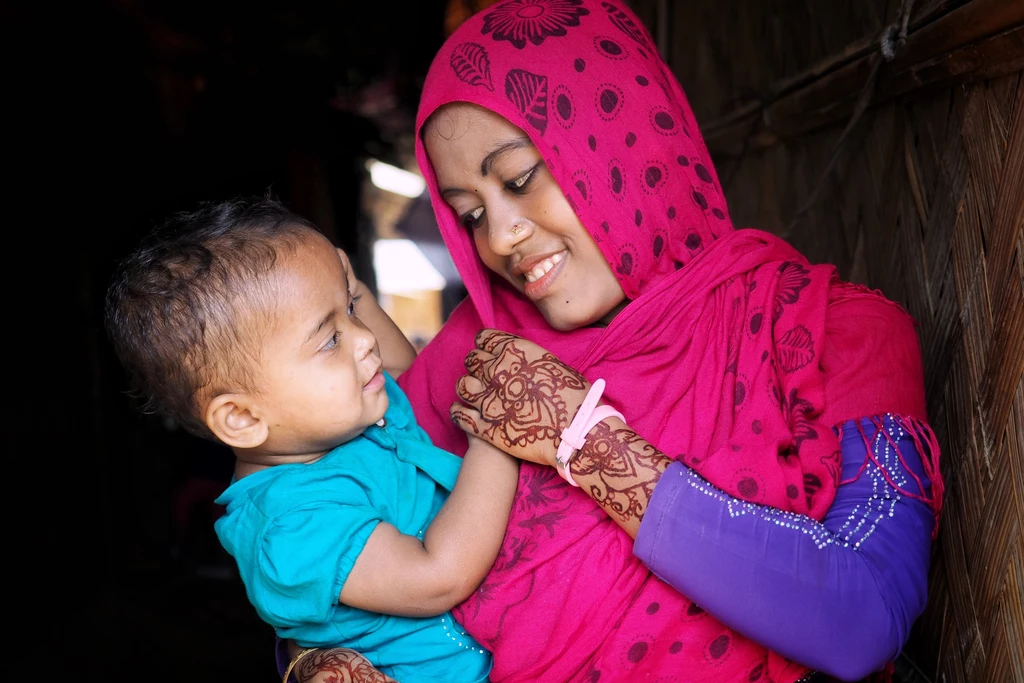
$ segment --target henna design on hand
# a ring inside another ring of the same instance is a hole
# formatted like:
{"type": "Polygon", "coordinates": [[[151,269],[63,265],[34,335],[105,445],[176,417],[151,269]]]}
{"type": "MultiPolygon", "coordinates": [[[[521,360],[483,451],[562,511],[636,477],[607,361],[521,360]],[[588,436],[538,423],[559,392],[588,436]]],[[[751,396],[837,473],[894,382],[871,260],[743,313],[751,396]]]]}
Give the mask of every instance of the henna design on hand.
{"type": "MultiPolygon", "coordinates": [[[[523,344],[519,338],[495,331],[480,342],[483,353],[475,350],[466,356],[467,371],[483,383],[483,389],[466,397],[478,406],[486,424],[482,433],[490,440],[507,448],[520,447],[547,439],[557,448],[560,434],[572,418],[569,407],[562,394],[566,391],[585,391],[588,385],[584,378],[552,355],[529,342],[523,344]],[[485,354],[494,354],[494,359],[488,359],[485,354]],[[531,354],[531,346],[538,350],[531,354]]],[[[578,407],[577,402],[572,408],[573,414],[578,407]]]]}
{"type": "Polygon", "coordinates": [[[474,419],[463,411],[452,410],[450,413],[451,420],[462,429],[472,434],[480,434],[480,428],[474,419]]]}
{"type": "Polygon", "coordinates": [[[614,519],[623,524],[638,523],[643,518],[655,486],[672,460],[628,428],[614,430],[605,423],[600,421],[590,432],[583,447],[572,460],[570,467],[575,480],[588,487],[590,496],[614,519]],[[594,477],[585,483],[580,480],[586,477],[594,477]]]}
{"type": "Polygon", "coordinates": [[[497,354],[499,347],[509,342],[515,341],[519,338],[512,334],[496,330],[492,330],[478,335],[477,342],[477,346],[487,352],[493,354],[497,354]]]}
{"type": "Polygon", "coordinates": [[[367,659],[357,652],[347,648],[331,648],[316,651],[301,659],[293,672],[300,683],[369,683],[397,683],[392,679],[376,669],[367,659]]]}

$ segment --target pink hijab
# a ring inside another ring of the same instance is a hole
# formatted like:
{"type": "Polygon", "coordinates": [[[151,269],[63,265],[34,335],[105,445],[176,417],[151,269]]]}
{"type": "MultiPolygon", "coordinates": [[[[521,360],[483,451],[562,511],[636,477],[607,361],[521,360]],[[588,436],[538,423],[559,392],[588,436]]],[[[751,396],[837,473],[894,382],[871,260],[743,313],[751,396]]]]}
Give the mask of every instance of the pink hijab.
{"type": "MultiPolygon", "coordinates": [[[[448,419],[465,355],[482,326],[502,329],[534,340],[590,379],[606,379],[606,400],[622,411],[631,427],[666,453],[680,459],[718,487],[739,498],[821,518],[834,499],[840,468],[840,446],[831,426],[847,419],[890,412],[924,420],[923,383],[918,376],[884,391],[862,380],[891,354],[916,355],[917,341],[909,317],[876,294],[838,282],[832,266],[815,266],[782,241],[764,232],[733,229],[716,173],[685,96],[639,20],[623,5],[595,0],[505,0],[471,17],[443,44],[428,73],[417,118],[417,131],[442,104],[472,101],[503,116],[530,136],[566,197],[608,261],[631,303],[605,328],[585,328],[562,334],[550,328],[533,305],[483,266],[468,233],[442,199],[420,138],[416,153],[428,185],[440,230],[470,294],[401,380],[423,426],[438,445],[462,454],[466,438],[448,419]],[[860,315],[882,319],[883,325],[850,324],[860,315]],[[836,306],[844,307],[844,317],[833,323],[836,306]]],[[[544,681],[649,680],[723,681],[794,681],[807,671],[730,630],[653,575],[632,554],[632,540],[580,490],[570,488],[552,469],[523,463],[518,492],[499,558],[482,587],[455,612],[463,626],[495,653],[494,681],[544,681]]]]}

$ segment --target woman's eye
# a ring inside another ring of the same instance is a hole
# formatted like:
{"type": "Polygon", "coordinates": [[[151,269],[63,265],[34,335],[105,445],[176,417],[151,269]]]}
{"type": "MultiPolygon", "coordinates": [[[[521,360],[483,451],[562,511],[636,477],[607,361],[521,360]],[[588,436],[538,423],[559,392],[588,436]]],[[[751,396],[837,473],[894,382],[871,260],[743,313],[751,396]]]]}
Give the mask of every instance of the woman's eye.
{"type": "Polygon", "coordinates": [[[340,335],[340,331],[335,331],[322,348],[321,351],[327,351],[331,350],[337,346],[340,335]]]}
{"type": "Polygon", "coordinates": [[[516,191],[525,189],[533,177],[538,166],[534,166],[523,174],[506,183],[509,190],[516,191]]]}
{"type": "Polygon", "coordinates": [[[479,225],[484,213],[484,207],[478,207],[472,211],[461,215],[460,217],[460,221],[464,227],[472,229],[479,225]]]}

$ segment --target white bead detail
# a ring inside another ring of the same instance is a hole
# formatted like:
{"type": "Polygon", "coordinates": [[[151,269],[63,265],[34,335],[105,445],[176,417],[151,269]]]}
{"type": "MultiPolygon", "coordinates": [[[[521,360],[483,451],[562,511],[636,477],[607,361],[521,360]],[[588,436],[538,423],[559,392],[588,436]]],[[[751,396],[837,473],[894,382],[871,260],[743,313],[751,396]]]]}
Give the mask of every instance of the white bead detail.
{"type": "Polygon", "coordinates": [[[906,434],[896,416],[887,414],[882,417],[882,423],[891,440],[880,429],[876,433],[870,448],[881,469],[869,458],[861,475],[871,477],[873,494],[866,504],[858,504],[850,513],[838,531],[832,532],[817,521],[803,515],[755,504],[732,497],[709,483],[693,470],[683,469],[679,475],[686,477],[690,486],[725,505],[731,519],[750,514],[783,528],[796,530],[811,537],[819,550],[833,544],[858,550],[885,518],[893,518],[902,495],[886,480],[886,475],[901,488],[906,489],[909,482],[906,472],[892,443],[898,444],[906,434]]]}
{"type": "Polygon", "coordinates": [[[448,617],[442,614],[441,619],[442,626],[448,637],[452,642],[465,649],[485,655],[489,653],[482,648],[478,648],[471,645],[464,644],[462,640],[458,639],[466,633],[455,633],[457,624],[453,621],[451,622],[452,628],[449,632],[448,617]]]}

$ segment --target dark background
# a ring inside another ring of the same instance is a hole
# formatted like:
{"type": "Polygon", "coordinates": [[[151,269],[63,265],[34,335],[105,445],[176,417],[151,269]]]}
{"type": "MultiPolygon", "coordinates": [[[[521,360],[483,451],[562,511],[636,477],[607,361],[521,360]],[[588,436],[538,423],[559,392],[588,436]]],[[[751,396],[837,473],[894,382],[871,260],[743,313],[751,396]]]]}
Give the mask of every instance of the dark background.
{"type": "MultiPolygon", "coordinates": [[[[6,668],[32,680],[274,682],[273,631],[259,621],[211,527],[217,512],[210,502],[231,477],[232,460],[229,452],[183,434],[136,410],[102,330],[102,297],[114,265],[163,215],[203,200],[269,190],[314,221],[338,244],[362,256],[372,225],[359,201],[367,155],[397,163],[407,162],[419,89],[429,61],[444,39],[445,0],[395,3],[351,0],[256,3],[233,0],[102,0],[90,3],[2,5],[4,84],[8,305],[9,423],[7,484],[14,577],[8,578],[7,624],[30,649],[13,653],[6,668]]],[[[365,257],[356,268],[371,277],[365,257]]]]}

